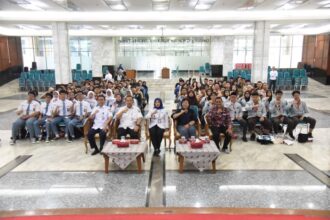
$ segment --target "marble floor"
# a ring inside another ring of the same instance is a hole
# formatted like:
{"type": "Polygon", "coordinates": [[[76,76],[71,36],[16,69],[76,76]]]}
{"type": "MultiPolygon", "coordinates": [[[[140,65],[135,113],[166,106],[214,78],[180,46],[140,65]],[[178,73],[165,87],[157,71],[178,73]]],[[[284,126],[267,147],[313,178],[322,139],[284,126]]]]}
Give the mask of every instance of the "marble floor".
{"type": "MultiPolygon", "coordinates": [[[[284,154],[297,154],[320,170],[329,173],[330,167],[330,116],[330,88],[310,79],[308,90],[302,92],[303,99],[307,102],[311,115],[317,119],[317,124],[314,134],[314,142],[303,144],[296,142],[291,146],[279,144],[263,145],[250,141],[245,143],[238,139],[233,142],[231,154],[221,154],[216,163],[218,172],[212,175],[208,170],[200,172],[189,162],[185,163],[185,171],[182,175],[178,173],[178,161],[173,151],[162,151],[161,159],[152,160],[152,149],[148,150],[142,174],[136,174],[137,164],[134,162],[124,171],[110,161],[110,174],[104,174],[104,160],[101,155],[93,156],[85,154],[82,140],[77,140],[72,143],[67,143],[63,140],[49,143],[32,144],[27,140],[18,141],[14,147],[9,145],[11,124],[15,119],[14,110],[24,98],[25,93],[17,91],[19,81],[15,80],[5,85],[0,87],[0,156],[0,168],[21,155],[33,155],[0,179],[0,210],[16,210],[20,209],[29,210],[69,207],[73,208],[94,207],[131,207],[158,206],[181,207],[229,207],[307,209],[315,209],[330,210],[330,197],[329,188],[290,159],[284,154]]],[[[150,103],[156,97],[161,97],[164,101],[165,106],[170,112],[175,106],[173,99],[173,91],[175,80],[148,80],[150,97],[150,103]]],[[[290,99],[290,92],[286,91],[285,96],[290,99]]]]}

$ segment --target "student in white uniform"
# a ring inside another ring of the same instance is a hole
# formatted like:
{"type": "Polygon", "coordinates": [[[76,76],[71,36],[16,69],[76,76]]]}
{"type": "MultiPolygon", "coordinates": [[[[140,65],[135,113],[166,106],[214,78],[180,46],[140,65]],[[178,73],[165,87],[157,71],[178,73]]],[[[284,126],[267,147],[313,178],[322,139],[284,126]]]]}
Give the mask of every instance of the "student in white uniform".
{"type": "Polygon", "coordinates": [[[96,105],[97,107],[97,102],[95,98],[95,93],[93,91],[89,91],[87,94],[87,97],[85,101],[87,101],[90,105],[91,109],[93,109],[96,105]]]}
{"type": "Polygon", "coordinates": [[[112,115],[110,110],[109,107],[105,106],[105,98],[102,94],[97,97],[98,104],[92,111],[91,115],[89,117],[90,120],[94,120],[93,126],[91,128],[88,133],[88,138],[91,148],[95,150],[94,151],[91,155],[95,155],[101,152],[102,152],[106,139],[106,136],[109,129],[109,125],[112,119],[112,115]],[[99,133],[100,139],[100,150],[99,150],[95,140],[95,136],[98,132],[99,133]]]}
{"type": "Polygon", "coordinates": [[[119,140],[122,136],[126,136],[129,135],[131,139],[136,139],[140,138],[138,133],[140,129],[141,123],[143,117],[139,108],[135,106],[133,106],[134,101],[132,96],[126,96],[125,100],[126,104],[126,106],[120,108],[115,116],[115,119],[120,121],[117,133],[119,140]]]}
{"type": "Polygon", "coordinates": [[[154,147],[154,154],[155,156],[159,156],[160,152],[160,147],[163,137],[164,131],[169,128],[168,119],[168,114],[166,110],[164,109],[162,101],[159,97],[154,100],[154,105],[153,109],[150,110],[146,116],[146,119],[150,119],[149,125],[149,129],[151,141],[154,147]]]}
{"type": "Polygon", "coordinates": [[[274,66],[273,65],[272,69],[269,74],[270,76],[270,84],[269,89],[273,91],[273,93],[275,93],[276,87],[276,80],[277,82],[278,73],[274,66]]]}
{"type": "Polygon", "coordinates": [[[13,123],[12,128],[12,139],[10,143],[12,145],[16,143],[16,139],[19,134],[19,131],[26,126],[28,131],[30,135],[31,142],[35,144],[35,136],[33,126],[33,124],[40,111],[40,104],[36,101],[35,100],[35,93],[31,91],[28,93],[28,97],[27,100],[21,103],[18,108],[16,112],[16,114],[20,117],[13,123]]]}
{"type": "Polygon", "coordinates": [[[108,82],[113,82],[113,76],[112,75],[108,70],[107,73],[105,76],[104,80],[108,82]]]}
{"type": "Polygon", "coordinates": [[[84,102],[84,97],[82,91],[78,91],[76,96],[77,100],[74,105],[73,110],[74,116],[72,120],[70,121],[68,125],[69,137],[66,141],[71,142],[70,137],[73,139],[75,139],[74,128],[78,126],[78,125],[82,125],[85,123],[86,119],[92,111],[89,103],[85,101],[84,102]]]}
{"type": "Polygon", "coordinates": [[[34,121],[34,129],[35,135],[38,139],[37,143],[38,141],[39,143],[42,139],[42,136],[40,127],[46,126],[46,143],[50,142],[49,141],[50,133],[51,130],[50,123],[52,116],[52,109],[53,103],[51,102],[53,98],[53,97],[52,93],[46,93],[45,96],[45,103],[44,101],[41,105],[41,110],[38,118],[39,119],[34,121]]]}
{"type": "Polygon", "coordinates": [[[59,100],[53,103],[53,115],[54,117],[51,123],[52,132],[56,135],[54,140],[56,140],[60,138],[58,128],[57,126],[62,122],[66,123],[65,124],[65,138],[68,139],[68,125],[70,121],[70,117],[72,116],[73,104],[72,102],[67,99],[66,98],[67,93],[65,90],[61,90],[60,93],[59,100]]]}

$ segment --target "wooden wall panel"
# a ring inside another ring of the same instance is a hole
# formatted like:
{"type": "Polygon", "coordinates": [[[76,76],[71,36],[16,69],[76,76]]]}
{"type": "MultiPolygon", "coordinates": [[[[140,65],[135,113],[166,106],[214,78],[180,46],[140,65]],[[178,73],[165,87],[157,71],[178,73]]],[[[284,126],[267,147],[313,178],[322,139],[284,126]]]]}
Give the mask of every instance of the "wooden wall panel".
{"type": "Polygon", "coordinates": [[[21,42],[20,37],[0,37],[0,71],[3,71],[8,69],[12,67],[21,66],[23,66],[22,57],[21,42]]]}

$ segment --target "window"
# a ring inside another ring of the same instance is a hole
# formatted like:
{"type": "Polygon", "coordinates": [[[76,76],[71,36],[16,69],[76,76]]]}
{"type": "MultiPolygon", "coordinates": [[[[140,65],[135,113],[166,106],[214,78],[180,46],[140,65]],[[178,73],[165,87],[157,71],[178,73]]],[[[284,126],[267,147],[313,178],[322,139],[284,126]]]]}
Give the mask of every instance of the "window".
{"type": "Polygon", "coordinates": [[[233,59],[233,65],[235,65],[237,63],[252,63],[252,59],[253,41],[253,36],[236,36],[234,39],[233,59]]]}
{"type": "Polygon", "coordinates": [[[92,68],[91,48],[91,43],[90,39],[86,38],[76,37],[72,37],[74,38],[70,38],[70,43],[71,63],[71,67],[72,69],[76,69],[76,64],[81,64],[82,70],[91,70],[92,68]]]}

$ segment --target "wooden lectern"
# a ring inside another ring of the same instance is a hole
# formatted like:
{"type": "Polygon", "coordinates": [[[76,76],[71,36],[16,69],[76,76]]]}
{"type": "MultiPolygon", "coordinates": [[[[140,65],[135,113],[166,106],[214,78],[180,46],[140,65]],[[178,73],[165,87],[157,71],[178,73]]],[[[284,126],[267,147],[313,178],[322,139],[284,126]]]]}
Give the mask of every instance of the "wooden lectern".
{"type": "Polygon", "coordinates": [[[136,70],[126,70],[126,75],[128,79],[135,79],[136,77],[136,70]]]}
{"type": "Polygon", "coordinates": [[[162,69],[162,78],[165,79],[169,79],[170,77],[170,69],[165,67],[162,69]]]}

